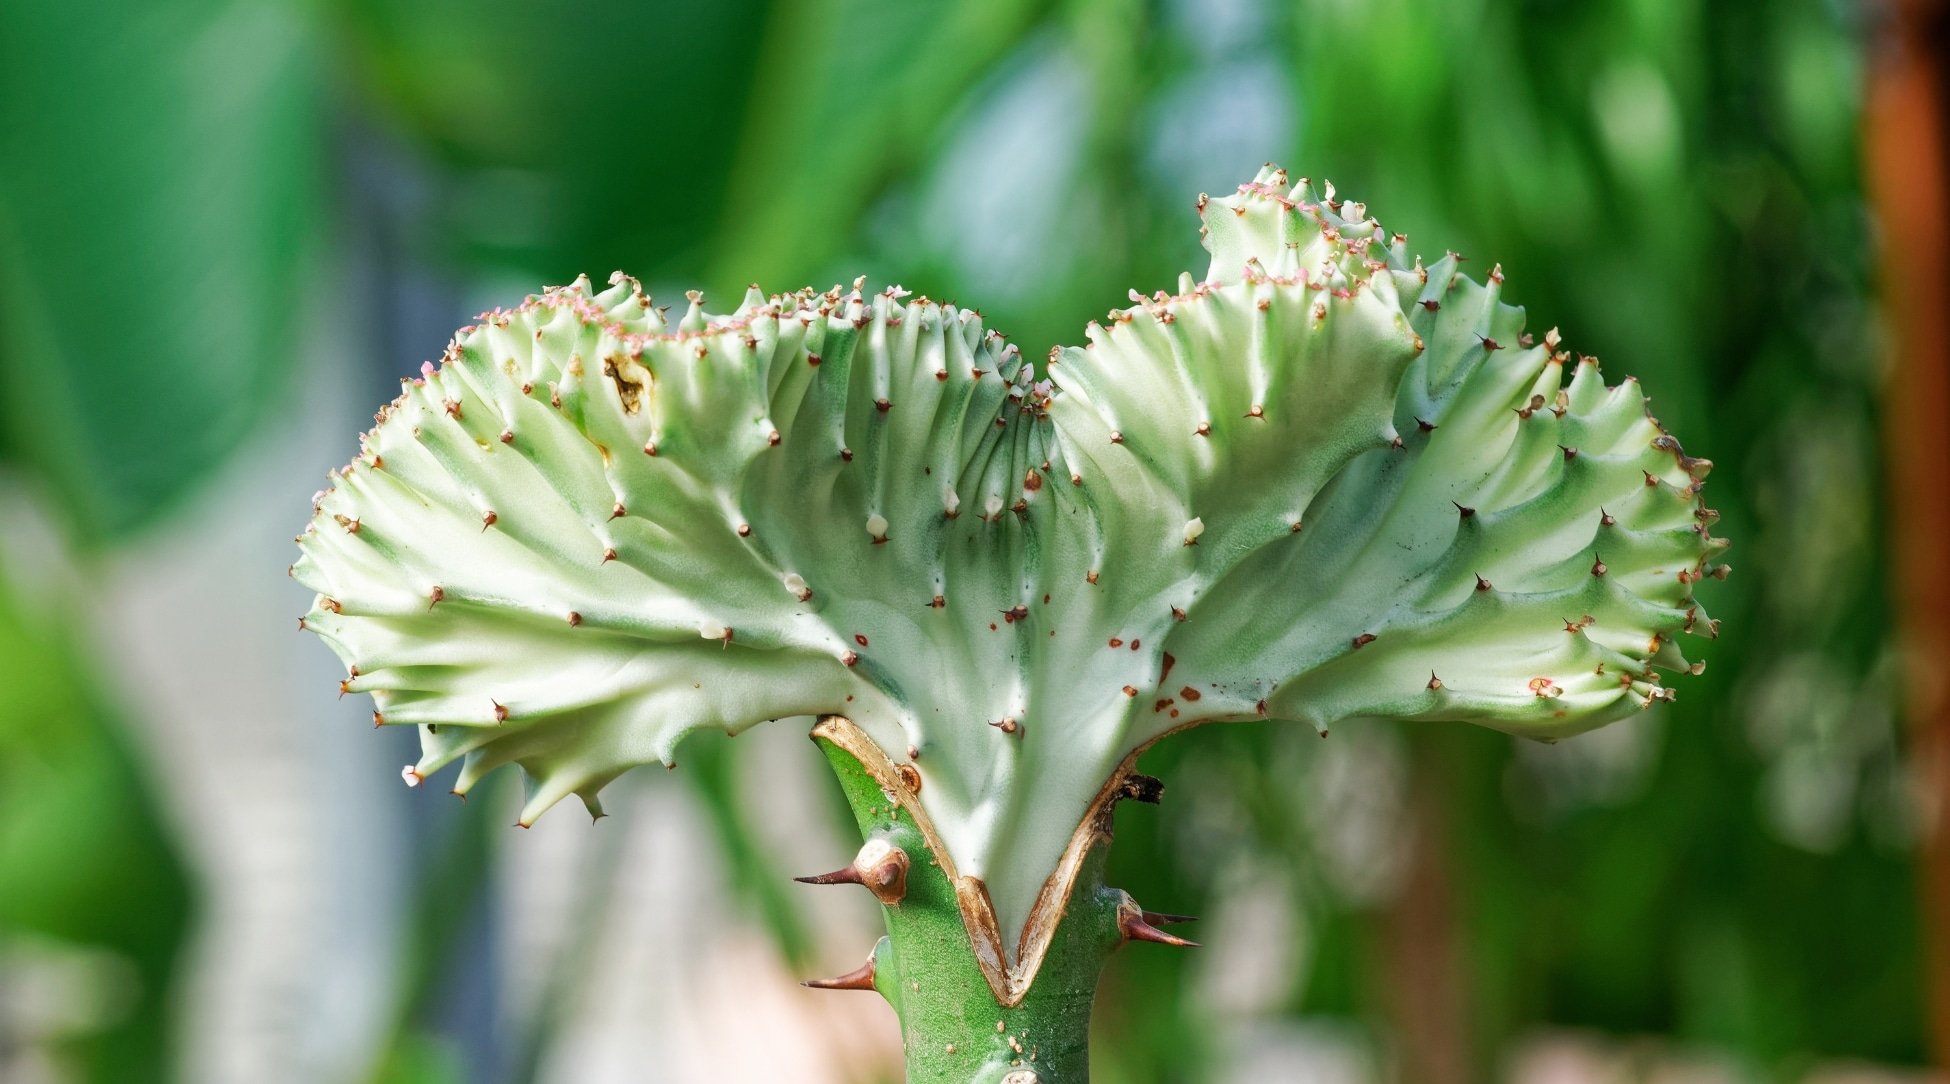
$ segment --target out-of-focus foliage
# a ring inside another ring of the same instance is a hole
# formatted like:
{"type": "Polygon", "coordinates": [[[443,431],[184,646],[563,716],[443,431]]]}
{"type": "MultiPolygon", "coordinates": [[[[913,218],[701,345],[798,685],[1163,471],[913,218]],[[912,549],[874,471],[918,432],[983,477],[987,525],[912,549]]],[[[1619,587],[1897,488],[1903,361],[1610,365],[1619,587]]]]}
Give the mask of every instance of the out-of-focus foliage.
{"type": "Polygon", "coordinates": [[[129,745],[109,707],[92,691],[96,678],[71,646],[72,630],[57,616],[31,607],[0,582],[0,969],[22,978],[20,988],[43,991],[34,1019],[44,1031],[37,1036],[0,1035],[0,1040],[44,1040],[83,1080],[145,1080],[173,1054],[169,988],[191,913],[192,890],[129,745]]]}
{"type": "Polygon", "coordinates": [[[256,431],[295,367],[305,315],[296,302],[318,185],[317,58],[306,50],[302,21],[285,4],[241,0],[179,0],[158,4],[41,4],[8,0],[0,10],[0,299],[0,457],[26,467],[70,521],[77,544],[90,547],[152,520],[256,431]]]}
{"type": "MultiPolygon", "coordinates": [[[[1736,573],[1715,600],[1727,631],[1676,705],[1554,747],[1372,724],[1337,728],[1329,742],[1248,726],[1173,740],[1145,762],[1170,784],[1165,806],[1123,811],[1112,876],[1152,906],[1210,915],[1204,956],[1127,952],[1106,981],[1096,1067],[1105,1082],[1212,1080],[1252,1030],[1382,1065],[1454,1060],[1462,1079],[1484,1079],[1542,1026],[1660,1035],[1729,1053],[1761,1079],[1792,1079],[1817,1057],[1921,1061],[1911,837],[1880,554],[1876,336],[1868,309],[1873,236],[1857,173],[1863,14],[1847,0],[1302,0],[1062,0],[934,5],[756,0],[677,7],[339,0],[317,6],[196,0],[42,6],[0,3],[0,450],[64,510],[87,547],[158,515],[275,407],[309,319],[291,304],[308,222],[372,228],[342,159],[380,131],[428,209],[385,237],[411,269],[431,269],[490,304],[585,271],[633,270],[661,293],[824,284],[866,273],[939,298],[972,299],[1033,358],[1115,304],[1203,265],[1188,235],[1192,199],[1274,159],[1370,203],[1417,248],[1501,265],[1533,324],[1647,383],[1662,419],[1718,464],[1710,484],[1736,573]]],[[[101,1081],[166,1047],[161,1000],[190,900],[130,750],[77,663],[14,605],[0,624],[0,945],[87,945],[113,952],[140,976],[133,1009],[75,1044],[101,1081]],[[49,838],[98,840],[86,862],[46,853],[49,838]]],[[[713,747],[694,773],[753,900],[795,955],[805,947],[740,795],[744,759],[713,747]]],[[[402,962],[388,1079],[457,1078],[431,1021],[459,935],[418,940],[424,959],[402,962]]],[[[390,341],[377,319],[360,328],[393,376],[438,353],[439,341],[390,341]]],[[[456,832],[443,869],[476,868],[481,834],[456,832]]]]}

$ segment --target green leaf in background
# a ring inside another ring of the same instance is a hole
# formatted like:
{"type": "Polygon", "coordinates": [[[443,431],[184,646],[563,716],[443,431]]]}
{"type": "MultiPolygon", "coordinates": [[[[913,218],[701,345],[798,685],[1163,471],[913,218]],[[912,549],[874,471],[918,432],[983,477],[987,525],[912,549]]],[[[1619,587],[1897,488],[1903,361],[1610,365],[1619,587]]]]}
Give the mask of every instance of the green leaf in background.
{"type": "Polygon", "coordinates": [[[97,681],[71,647],[67,629],[51,614],[29,612],[0,579],[0,965],[21,998],[60,1026],[43,1040],[75,1073],[67,1079],[115,1084],[168,1078],[175,1042],[169,1001],[173,969],[192,916],[191,887],[135,757],[112,713],[92,691],[97,681]]]}
{"type": "Polygon", "coordinates": [[[653,275],[681,268],[694,277],[704,254],[727,190],[756,71],[767,6],[764,0],[730,0],[705,4],[537,5],[519,0],[433,0],[405,5],[381,0],[336,0],[328,6],[359,106],[376,111],[384,125],[426,153],[444,190],[435,212],[406,243],[426,260],[488,268],[540,282],[568,281],[585,272],[600,281],[622,265],[653,275]]]}
{"type": "Polygon", "coordinates": [[[333,19],[365,106],[432,159],[450,198],[413,244],[427,257],[541,281],[568,281],[585,272],[598,281],[626,266],[654,288],[665,275],[692,282],[703,269],[715,291],[741,289],[749,276],[770,283],[818,279],[848,250],[868,203],[886,181],[927,161],[944,113],[1033,26],[1045,0],[956,5],[950,8],[860,0],[538,8],[518,0],[442,0],[403,6],[378,0],[335,0],[333,19]]]}
{"type": "Polygon", "coordinates": [[[63,4],[0,0],[0,281],[0,454],[36,473],[85,546],[148,522],[250,434],[296,365],[300,261],[317,185],[312,63],[297,12],[284,3],[255,0],[63,4]]]}

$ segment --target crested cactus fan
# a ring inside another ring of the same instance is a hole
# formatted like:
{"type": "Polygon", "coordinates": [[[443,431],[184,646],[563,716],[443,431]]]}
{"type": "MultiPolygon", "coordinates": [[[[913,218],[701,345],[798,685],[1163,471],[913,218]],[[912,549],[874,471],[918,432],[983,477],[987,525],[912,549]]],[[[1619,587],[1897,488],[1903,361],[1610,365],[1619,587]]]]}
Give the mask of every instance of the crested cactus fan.
{"type": "Polygon", "coordinates": [[[1044,1016],[1045,1052],[1030,1060],[984,1022],[1035,1003],[1045,965],[1084,969],[1047,985],[1092,983],[1104,951],[1162,922],[1094,880],[1112,802],[1135,791],[1134,756],[1164,734],[1202,723],[1285,718],[1320,729],[1360,716],[1468,721],[1539,739],[1575,734],[1669,698],[1658,671],[1688,669],[1677,637],[1715,631],[1694,595],[1723,545],[1699,496],[1706,468],[1653,420],[1633,379],[1607,387],[1595,360],[1569,353],[1553,330],[1533,340],[1494,268],[1477,283],[1453,253],[1425,263],[1355,204],[1270,167],[1231,197],[1199,201],[1210,270],[1113,312],[1038,368],[970,311],[891,288],[747,294],[731,312],[712,313],[698,294],[674,323],[627,277],[548,290],[465,330],[380,413],[358,456],[317,499],[294,574],[319,595],[306,621],[349,665],[345,689],[373,694],[376,721],[419,726],[424,751],[409,784],[460,761],[456,792],[510,761],[530,779],[523,824],[572,793],[596,810],[601,787],[635,765],[670,761],[686,733],[810,715],[871,836],[859,860],[826,880],[860,880],[888,905],[891,937],[855,984],[877,984],[902,1011],[915,1078],[965,1079],[985,1065],[1047,1081],[1080,1079],[1081,1038],[1063,1047],[1044,1016]],[[887,973],[924,966],[901,924],[926,920],[922,898],[961,925],[964,982],[953,1017],[887,973]]]}

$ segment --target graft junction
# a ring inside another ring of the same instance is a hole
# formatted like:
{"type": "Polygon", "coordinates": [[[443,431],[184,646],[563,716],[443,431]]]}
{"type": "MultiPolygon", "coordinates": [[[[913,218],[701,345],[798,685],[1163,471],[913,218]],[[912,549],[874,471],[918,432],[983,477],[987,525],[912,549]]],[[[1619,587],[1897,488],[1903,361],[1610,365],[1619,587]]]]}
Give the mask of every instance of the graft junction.
{"type": "Polygon", "coordinates": [[[1115,805],[1124,798],[1158,799],[1158,782],[1120,767],[1073,836],[1064,864],[1045,886],[1014,968],[1000,952],[1000,933],[981,881],[959,874],[902,771],[849,719],[833,716],[822,718],[812,733],[837,775],[866,842],[853,862],[832,873],[798,879],[811,884],[862,884],[882,903],[887,932],[862,966],[843,976],[803,984],[825,990],[876,990],[892,1005],[901,1020],[909,1081],[1083,1084],[1088,1078],[1088,1026],[1098,978],[1109,957],[1129,940],[1189,948],[1195,944],[1158,928],[1192,919],[1142,910],[1126,892],[1106,886],[1102,880],[1115,805]]]}

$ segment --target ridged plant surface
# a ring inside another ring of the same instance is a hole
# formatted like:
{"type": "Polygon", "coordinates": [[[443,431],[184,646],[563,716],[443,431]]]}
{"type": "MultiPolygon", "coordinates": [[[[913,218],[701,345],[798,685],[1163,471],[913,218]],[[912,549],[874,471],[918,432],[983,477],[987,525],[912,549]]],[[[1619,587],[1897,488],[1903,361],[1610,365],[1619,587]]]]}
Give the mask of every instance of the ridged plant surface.
{"type": "Polygon", "coordinates": [[[347,689],[372,693],[378,721],[419,726],[425,751],[409,782],[461,760],[456,792],[510,761],[531,778],[524,823],[572,792],[587,801],[629,767],[672,760],[684,734],[794,716],[845,714],[919,777],[920,795],[960,873],[984,881],[1010,944],[1086,808],[1120,760],[1165,732],[1200,723],[1280,718],[1321,728],[1361,715],[1476,722],[1537,739],[1568,736],[1667,698],[1658,671],[1686,668],[1674,638],[1713,629],[1693,595],[1721,546],[1698,492],[1706,468],[1658,426],[1634,380],[1607,386],[1596,362],[1567,352],[1554,331],[1532,338],[1493,268],[1477,282],[1455,254],[1423,262],[1354,203],[1270,168],[1231,197],[1200,202],[1211,268],[1089,325],[1083,345],[1052,350],[1041,371],[972,311],[887,289],[747,295],[731,313],[711,314],[697,296],[675,322],[625,276],[598,291],[585,280],[484,315],[380,413],[357,458],[318,496],[294,574],[320,594],[306,620],[348,663],[347,689]]]}

